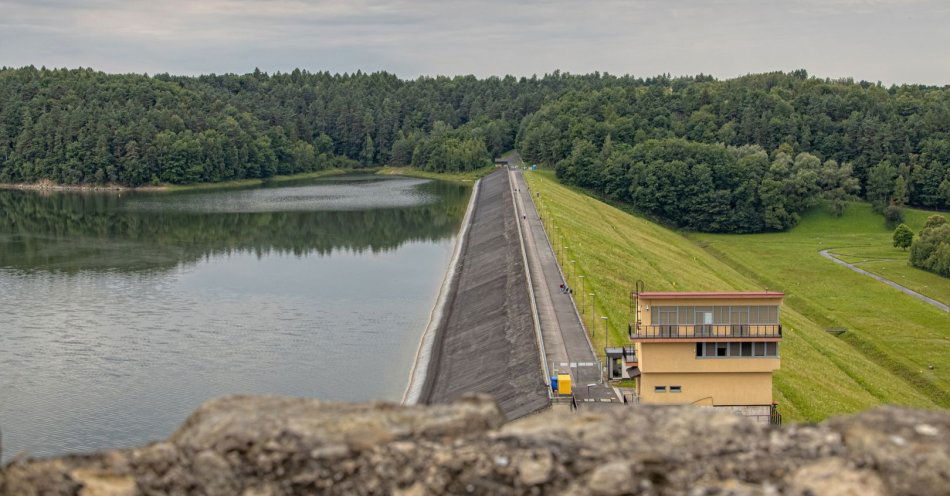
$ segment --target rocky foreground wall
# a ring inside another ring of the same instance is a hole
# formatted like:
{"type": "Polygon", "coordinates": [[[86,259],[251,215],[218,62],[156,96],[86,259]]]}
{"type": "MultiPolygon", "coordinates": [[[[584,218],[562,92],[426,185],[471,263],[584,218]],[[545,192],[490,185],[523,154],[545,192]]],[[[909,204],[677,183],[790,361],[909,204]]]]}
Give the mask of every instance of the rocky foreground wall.
{"type": "Polygon", "coordinates": [[[881,408],[815,425],[790,425],[773,429],[731,415],[690,408],[627,408],[582,414],[548,412],[504,426],[502,413],[488,397],[468,397],[449,405],[403,407],[386,403],[334,404],[307,399],[276,397],[230,397],[207,402],[168,440],[142,448],[43,460],[16,459],[0,472],[0,495],[82,495],[86,496],[156,494],[259,496],[293,494],[691,494],[723,494],[950,495],[950,412],[881,408]]]}

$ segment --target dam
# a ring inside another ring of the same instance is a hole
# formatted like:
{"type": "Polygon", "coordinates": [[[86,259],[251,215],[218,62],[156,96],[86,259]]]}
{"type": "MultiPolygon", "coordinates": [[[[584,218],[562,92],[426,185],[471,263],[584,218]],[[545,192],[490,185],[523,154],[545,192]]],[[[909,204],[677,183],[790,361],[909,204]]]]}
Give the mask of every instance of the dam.
{"type": "Polygon", "coordinates": [[[509,420],[527,415],[547,407],[550,403],[536,325],[509,174],[503,168],[483,178],[474,191],[458,242],[457,253],[430,328],[426,332],[420,354],[425,363],[418,361],[405,400],[409,403],[446,403],[470,392],[491,394],[509,420]]]}

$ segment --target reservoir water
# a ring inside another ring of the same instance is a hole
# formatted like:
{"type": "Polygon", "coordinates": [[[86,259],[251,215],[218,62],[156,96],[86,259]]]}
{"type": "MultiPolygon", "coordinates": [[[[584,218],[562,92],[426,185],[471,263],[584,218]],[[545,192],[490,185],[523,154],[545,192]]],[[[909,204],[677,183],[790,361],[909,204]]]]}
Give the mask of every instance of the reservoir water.
{"type": "Polygon", "coordinates": [[[251,188],[172,193],[50,193],[0,191],[0,421],[4,461],[22,451],[38,456],[132,446],[167,437],[201,402],[216,396],[239,393],[297,395],[335,401],[400,400],[414,355],[447,266],[470,190],[461,184],[364,175],[285,183],[251,188]]]}

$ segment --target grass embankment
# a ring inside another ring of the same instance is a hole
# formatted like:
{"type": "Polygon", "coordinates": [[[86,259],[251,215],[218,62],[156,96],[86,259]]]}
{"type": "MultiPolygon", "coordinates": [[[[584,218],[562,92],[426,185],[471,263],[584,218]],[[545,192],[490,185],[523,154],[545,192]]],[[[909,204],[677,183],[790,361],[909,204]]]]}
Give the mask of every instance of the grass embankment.
{"type": "MultiPolygon", "coordinates": [[[[599,349],[604,341],[604,326],[601,316],[607,316],[608,339],[615,345],[627,343],[627,323],[631,320],[629,296],[637,279],[643,280],[648,290],[706,291],[721,290],[762,290],[765,284],[750,276],[749,268],[733,266],[677,232],[597,200],[578,190],[561,185],[549,171],[525,173],[532,192],[541,192],[540,205],[545,223],[572,286],[576,288],[585,321],[595,321],[593,341],[599,349]],[[594,317],[590,315],[589,291],[594,293],[594,317]],[[584,275],[582,290],[579,275],[584,275]]],[[[782,319],[787,333],[781,349],[782,367],[774,376],[774,397],[786,419],[816,421],[834,414],[857,411],[880,403],[893,403],[923,407],[936,407],[940,394],[930,394],[911,384],[903,374],[891,368],[892,363],[871,359],[848,341],[825,332],[828,323],[811,318],[814,308],[799,305],[799,285],[768,284],[769,290],[785,290],[793,295],[785,303],[782,319]]],[[[850,287],[839,292],[838,298],[846,298],[845,291],[859,296],[868,285],[880,283],[824,259],[812,250],[819,259],[825,261],[827,271],[841,269],[868,281],[849,281],[850,287]]],[[[912,302],[899,315],[923,310],[912,302]]],[[[938,347],[936,342],[920,342],[919,348],[938,347]]],[[[763,265],[773,255],[755,254],[763,265]]],[[[894,325],[885,332],[899,332],[902,327],[894,325]]],[[[901,299],[899,292],[891,289],[893,299],[901,299]]],[[[799,284],[814,284],[804,276],[799,284]]],[[[727,243],[725,239],[709,243],[727,243]]],[[[935,362],[939,368],[947,362],[935,362]]]]}
{"type": "MultiPolygon", "coordinates": [[[[852,203],[841,217],[833,217],[821,209],[814,209],[806,215],[798,226],[786,232],[747,235],[691,234],[719,258],[771,289],[786,291],[786,305],[797,310],[822,327],[843,327],[848,330],[838,338],[852,347],[858,353],[904,380],[913,389],[942,407],[950,407],[950,322],[950,314],[868,277],[836,264],[820,256],[818,252],[824,248],[846,260],[895,281],[938,300],[948,301],[950,281],[934,274],[909,266],[906,252],[891,247],[891,230],[885,227],[882,217],[872,212],[869,205],[852,203]]],[[[930,212],[907,210],[906,221],[914,230],[920,229],[930,212]]]]}
{"type": "Polygon", "coordinates": [[[471,183],[488,174],[498,169],[494,165],[490,165],[469,171],[463,172],[436,172],[426,171],[407,166],[403,167],[387,166],[377,169],[376,173],[380,175],[392,175],[405,176],[437,180],[471,183]]]}

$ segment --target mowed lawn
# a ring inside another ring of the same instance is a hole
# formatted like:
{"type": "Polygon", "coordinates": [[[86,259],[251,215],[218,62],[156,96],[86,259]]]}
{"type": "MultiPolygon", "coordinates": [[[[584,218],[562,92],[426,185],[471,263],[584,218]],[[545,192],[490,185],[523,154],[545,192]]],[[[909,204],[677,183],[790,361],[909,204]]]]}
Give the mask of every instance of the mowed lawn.
{"type": "MultiPolygon", "coordinates": [[[[885,227],[882,216],[872,213],[869,204],[851,203],[841,217],[834,217],[819,208],[809,212],[798,226],[786,232],[748,235],[690,234],[720,258],[769,288],[785,291],[787,304],[824,328],[842,327],[848,330],[838,338],[872,361],[885,367],[938,405],[950,408],[950,314],[820,256],[819,251],[825,249],[869,270],[894,279],[910,288],[939,300],[947,301],[950,280],[908,266],[905,252],[891,247],[891,230],[885,227]]],[[[916,231],[922,226],[929,212],[907,210],[907,224],[916,231]]]]}
{"type": "MultiPolygon", "coordinates": [[[[643,280],[647,290],[711,291],[716,290],[763,290],[798,290],[796,285],[763,282],[751,274],[745,265],[728,263],[697,243],[670,229],[597,200],[578,190],[560,184],[549,171],[526,172],[527,181],[541,209],[546,226],[577,296],[586,322],[595,321],[593,341],[598,349],[603,347],[605,315],[609,342],[615,345],[627,344],[627,324],[633,320],[630,310],[630,294],[637,280],[643,280]],[[587,292],[594,292],[594,315],[592,320],[587,292]]],[[[946,406],[939,395],[927,394],[923,385],[914,385],[888,362],[872,359],[849,342],[826,332],[827,324],[810,317],[813,307],[800,308],[795,304],[803,299],[792,297],[786,303],[782,318],[787,335],[781,347],[782,367],[774,377],[774,397],[786,419],[816,421],[835,414],[857,411],[883,402],[925,407],[946,406]]],[[[735,241],[727,238],[701,240],[719,248],[728,248],[735,241]]],[[[946,332],[944,328],[942,342],[944,359],[937,368],[946,364],[946,332]]],[[[928,371],[933,384],[940,380],[935,371],[928,371]]],[[[939,387],[946,393],[946,382],[939,387]]]]}
{"type": "MultiPolygon", "coordinates": [[[[912,266],[908,262],[909,251],[893,247],[892,237],[893,230],[885,225],[880,215],[873,212],[867,203],[851,203],[842,217],[836,218],[821,209],[816,209],[805,216],[802,223],[793,232],[820,236],[825,240],[830,233],[835,235],[831,245],[824,247],[838,258],[857,265],[861,268],[892,280],[913,290],[950,305],[950,279],[912,266]]],[[[908,209],[905,213],[905,222],[915,233],[919,233],[929,215],[942,215],[950,219],[950,214],[908,209]]]]}

